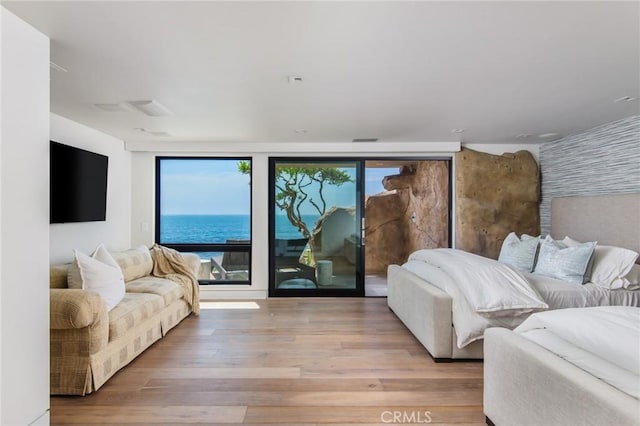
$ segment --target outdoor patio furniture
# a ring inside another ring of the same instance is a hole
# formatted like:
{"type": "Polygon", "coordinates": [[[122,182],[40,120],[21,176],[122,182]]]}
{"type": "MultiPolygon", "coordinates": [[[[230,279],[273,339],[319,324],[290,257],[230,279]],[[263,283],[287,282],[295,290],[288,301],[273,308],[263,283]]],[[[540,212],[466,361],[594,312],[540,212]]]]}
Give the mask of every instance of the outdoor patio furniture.
{"type": "Polygon", "coordinates": [[[303,278],[295,278],[280,282],[277,286],[278,289],[314,289],[318,287],[313,281],[303,278]]]}
{"type": "Polygon", "coordinates": [[[275,244],[275,255],[276,283],[280,283],[284,281],[299,278],[304,278],[316,284],[315,272],[315,268],[300,262],[300,258],[308,243],[308,239],[304,238],[300,239],[276,239],[275,244]]]}
{"type": "MultiPolygon", "coordinates": [[[[216,280],[225,281],[245,281],[249,279],[249,271],[250,253],[247,251],[224,251],[221,263],[214,257],[211,258],[211,274],[216,280]]],[[[226,242],[230,244],[244,244],[250,242],[247,240],[227,240],[226,242]]]]}

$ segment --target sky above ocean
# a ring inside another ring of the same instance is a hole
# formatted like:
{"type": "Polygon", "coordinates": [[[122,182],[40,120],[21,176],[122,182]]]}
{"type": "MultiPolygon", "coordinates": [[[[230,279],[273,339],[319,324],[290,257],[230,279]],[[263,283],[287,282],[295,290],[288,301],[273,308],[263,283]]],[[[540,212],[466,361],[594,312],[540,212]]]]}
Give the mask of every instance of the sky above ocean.
{"type": "MultiPolygon", "coordinates": [[[[161,211],[163,215],[191,214],[204,215],[249,215],[250,203],[250,177],[239,172],[237,166],[238,161],[225,159],[177,160],[162,160],[161,177],[161,211]]],[[[328,206],[350,207],[355,205],[355,181],[338,186],[325,186],[324,195],[328,206]]],[[[397,173],[398,169],[371,168],[365,171],[365,195],[372,195],[383,191],[382,177],[397,173]]],[[[313,214],[317,213],[310,204],[305,203],[302,214],[313,214]]],[[[344,168],[343,170],[355,180],[355,168],[344,168]]],[[[311,186],[308,192],[317,194],[317,187],[311,186]]]]}

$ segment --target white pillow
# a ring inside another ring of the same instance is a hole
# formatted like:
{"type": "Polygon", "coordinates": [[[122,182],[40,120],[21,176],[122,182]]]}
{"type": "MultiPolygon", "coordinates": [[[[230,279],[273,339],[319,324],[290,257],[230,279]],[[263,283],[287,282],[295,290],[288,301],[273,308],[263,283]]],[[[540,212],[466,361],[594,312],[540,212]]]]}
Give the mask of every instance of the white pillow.
{"type": "Polygon", "coordinates": [[[532,272],[534,267],[538,248],[539,238],[523,234],[520,239],[515,232],[511,232],[504,240],[501,249],[498,260],[500,262],[522,271],[528,272],[532,272]]]}
{"type": "Polygon", "coordinates": [[[534,269],[534,273],[548,276],[570,282],[581,284],[585,283],[585,276],[597,242],[589,242],[570,247],[561,241],[554,240],[548,235],[542,242],[539,252],[537,261],[534,269]]]}
{"type": "Polygon", "coordinates": [[[125,294],[125,287],[123,275],[121,270],[117,263],[101,243],[93,253],[91,257],[74,249],[74,258],[68,271],[68,284],[69,288],[89,290],[96,292],[103,298],[108,311],[114,308],[123,298],[125,294]]]}
{"type": "Polygon", "coordinates": [[[624,278],[628,283],[626,288],[630,290],[634,290],[640,287],[640,265],[634,264],[631,269],[629,273],[624,278]]]}
{"type": "MultiPolygon", "coordinates": [[[[629,286],[629,281],[627,277],[639,255],[637,252],[627,249],[619,247],[603,245],[597,245],[594,252],[593,264],[590,278],[591,282],[603,287],[614,289],[625,288],[629,286]]],[[[581,243],[565,236],[564,242],[569,246],[575,246],[581,243]]]]}

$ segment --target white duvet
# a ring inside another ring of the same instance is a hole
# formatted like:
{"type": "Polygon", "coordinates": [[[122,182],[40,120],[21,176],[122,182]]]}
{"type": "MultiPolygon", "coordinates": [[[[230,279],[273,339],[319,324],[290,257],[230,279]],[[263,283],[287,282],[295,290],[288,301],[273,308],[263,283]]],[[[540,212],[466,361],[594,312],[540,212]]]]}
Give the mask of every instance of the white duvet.
{"type": "Polygon", "coordinates": [[[624,306],[603,306],[599,307],[556,310],[533,314],[514,330],[580,368],[628,394],[640,400],[640,308],[624,306]]]}
{"type": "Polygon", "coordinates": [[[461,348],[474,341],[482,338],[485,329],[492,326],[498,326],[512,328],[519,324],[524,318],[523,314],[545,310],[548,306],[536,291],[519,272],[499,262],[460,250],[450,249],[428,249],[417,251],[411,254],[408,262],[402,266],[433,283],[445,283],[446,288],[440,288],[452,296],[453,323],[457,334],[457,346],[461,348]]]}
{"type": "Polygon", "coordinates": [[[555,310],[533,314],[513,331],[521,333],[536,329],[546,329],[551,331],[556,335],[566,341],[635,374],[640,376],[640,308],[624,306],[603,306],[599,307],[555,310]]]}

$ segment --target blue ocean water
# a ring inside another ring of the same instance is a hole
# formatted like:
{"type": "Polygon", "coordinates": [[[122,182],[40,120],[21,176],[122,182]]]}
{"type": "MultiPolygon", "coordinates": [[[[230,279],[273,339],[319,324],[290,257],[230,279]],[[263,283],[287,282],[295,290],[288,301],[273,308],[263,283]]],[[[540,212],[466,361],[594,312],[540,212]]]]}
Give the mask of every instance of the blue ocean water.
{"type": "MultiPolygon", "coordinates": [[[[228,240],[245,240],[250,239],[250,215],[163,215],[161,219],[160,241],[164,243],[224,243],[228,240]]],[[[276,215],[276,238],[289,239],[302,238],[302,234],[289,221],[285,215],[276,215]]],[[[318,215],[303,215],[303,219],[311,231],[313,229],[319,217],[318,215]]]]}

